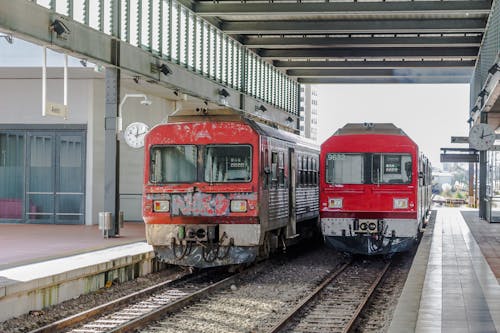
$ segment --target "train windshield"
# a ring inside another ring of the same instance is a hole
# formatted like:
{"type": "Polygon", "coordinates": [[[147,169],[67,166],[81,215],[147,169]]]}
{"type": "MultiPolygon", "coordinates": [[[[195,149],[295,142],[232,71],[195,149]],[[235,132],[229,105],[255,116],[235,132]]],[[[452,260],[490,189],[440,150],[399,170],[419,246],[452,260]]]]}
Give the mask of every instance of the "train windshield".
{"type": "Polygon", "coordinates": [[[329,153],[326,157],[326,182],[332,184],[409,184],[412,180],[412,158],[410,154],[359,153],[329,153]]]}
{"type": "Polygon", "coordinates": [[[364,154],[331,153],[326,155],[326,182],[333,184],[363,184],[365,179],[364,174],[364,154]]]}
{"type": "Polygon", "coordinates": [[[150,182],[155,183],[182,182],[193,182],[197,180],[197,147],[193,145],[176,145],[174,146],[153,146],[151,150],[151,169],[150,182]]]}
{"type": "Polygon", "coordinates": [[[373,154],[372,159],[372,182],[379,184],[406,184],[411,182],[412,170],[412,159],[410,154],[373,154]]]}
{"type": "Polygon", "coordinates": [[[211,145],[206,147],[206,151],[204,161],[204,180],[207,182],[249,182],[251,179],[251,146],[245,145],[211,145]]]}

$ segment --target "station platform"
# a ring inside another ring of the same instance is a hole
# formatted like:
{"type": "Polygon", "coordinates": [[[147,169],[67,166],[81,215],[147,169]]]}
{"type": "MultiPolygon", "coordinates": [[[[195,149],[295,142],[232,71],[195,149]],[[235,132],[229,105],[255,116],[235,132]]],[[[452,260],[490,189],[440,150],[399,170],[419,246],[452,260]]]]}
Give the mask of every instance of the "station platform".
{"type": "Polygon", "coordinates": [[[491,223],[478,219],[478,210],[464,210],[457,208],[438,208],[434,222],[429,225],[424,234],[393,316],[389,332],[393,333],[410,332],[470,332],[485,333],[500,332],[500,224],[491,223]]]}
{"type": "Polygon", "coordinates": [[[125,224],[117,237],[105,238],[97,226],[66,225],[14,224],[0,224],[0,296],[0,321],[46,307],[104,287],[108,283],[115,281],[123,282],[159,270],[160,266],[154,259],[153,249],[145,241],[145,229],[143,223],[130,222],[125,224]]]}

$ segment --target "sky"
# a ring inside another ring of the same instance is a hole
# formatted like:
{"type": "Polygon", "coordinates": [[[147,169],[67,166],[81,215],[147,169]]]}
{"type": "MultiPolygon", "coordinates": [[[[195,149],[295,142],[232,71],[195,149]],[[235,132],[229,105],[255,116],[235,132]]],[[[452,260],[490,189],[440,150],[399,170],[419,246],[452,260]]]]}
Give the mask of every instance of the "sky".
{"type": "Polygon", "coordinates": [[[420,149],[430,160],[433,166],[441,167],[440,158],[440,148],[463,147],[464,145],[451,144],[451,136],[468,136],[468,127],[469,93],[470,88],[468,84],[335,84],[315,86],[318,92],[318,143],[322,143],[338,129],[348,123],[362,123],[366,122],[379,123],[386,122],[393,123],[405,132],[418,144],[420,149]]]}

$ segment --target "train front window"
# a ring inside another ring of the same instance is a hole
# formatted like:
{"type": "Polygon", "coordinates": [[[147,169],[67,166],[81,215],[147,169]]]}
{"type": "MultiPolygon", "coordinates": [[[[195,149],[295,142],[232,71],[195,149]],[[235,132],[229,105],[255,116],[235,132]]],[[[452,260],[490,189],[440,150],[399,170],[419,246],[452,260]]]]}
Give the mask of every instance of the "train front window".
{"type": "Polygon", "coordinates": [[[249,182],[251,179],[251,146],[245,145],[211,145],[206,147],[206,150],[204,162],[204,178],[206,182],[249,182]]]}
{"type": "Polygon", "coordinates": [[[329,153],[326,157],[326,182],[332,184],[364,184],[364,154],[335,153],[329,153]]]}
{"type": "Polygon", "coordinates": [[[412,182],[412,159],[410,154],[373,154],[372,161],[372,182],[376,184],[407,184],[412,182]]]}
{"type": "Polygon", "coordinates": [[[151,168],[150,181],[153,183],[165,183],[188,182],[193,182],[197,180],[197,147],[193,145],[177,145],[173,146],[153,146],[151,149],[151,168]]]}

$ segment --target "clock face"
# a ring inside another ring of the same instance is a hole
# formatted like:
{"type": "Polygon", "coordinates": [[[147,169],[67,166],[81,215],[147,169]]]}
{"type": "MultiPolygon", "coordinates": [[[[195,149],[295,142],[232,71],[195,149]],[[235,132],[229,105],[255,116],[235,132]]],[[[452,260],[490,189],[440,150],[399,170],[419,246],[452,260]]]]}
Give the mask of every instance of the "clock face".
{"type": "Polygon", "coordinates": [[[495,132],[492,127],[484,123],[480,123],[475,125],[470,129],[469,136],[469,142],[471,147],[480,150],[486,150],[492,147],[495,141],[496,136],[495,132]]]}
{"type": "Polygon", "coordinates": [[[135,122],[128,125],[124,132],[124,137],[125,141],[130,147],[135,148],[140,148],[144,146],[144,140],[145,136],[149,130],[149,128],[146,124],[139,122],[135,122]]]}

